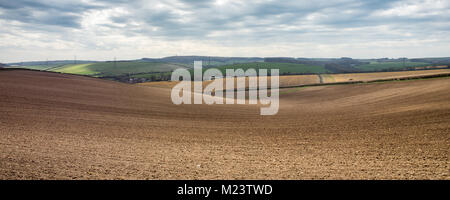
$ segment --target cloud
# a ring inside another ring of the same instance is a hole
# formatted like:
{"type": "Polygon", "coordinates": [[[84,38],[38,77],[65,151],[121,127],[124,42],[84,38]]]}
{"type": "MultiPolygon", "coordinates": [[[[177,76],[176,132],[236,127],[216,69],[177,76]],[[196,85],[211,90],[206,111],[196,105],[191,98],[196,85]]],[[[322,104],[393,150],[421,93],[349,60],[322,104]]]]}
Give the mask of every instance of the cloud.
{"type": "Polygon", "coordinates": [[[93,9],[101,9],[101,7],[85,3],[81,3],[77,1],[58,1],[46,0],[37,2],[28,0],[16,0],[12,1],[2,0],[0,3],[0,19],[4,20],[20,22],[37,26],[42,25],[47,25],[59,27],[65,27],[80,28],[80,20],[82,17],[83,12],[93,9]]]}
{"type": "Polygon", "coordinates": [[[332,57],[349,56],[353,57],[450,56],[450,41],[448,37],[450,29],[450,2],[443,0],[381,0],[348,0],[284,1],[258,0],[250,1],[210,0],[168,0],[164,1],[142,0],[133,1],[119,0],[108,1],[104,0],[71,0],[67,1],[49,0],[36,1],[26,0],[0,0],[0,26],[5,28],[0,29],[0,60],[35,59],[47,59],[32,52],[38,51],[59,60],[76,54],[94,59],[110,59],[114,54],[124,56],[120,59],[132,59],[142,57],[157,57],[173,55],[201,54],[231,56],[284,56],[307,57],[332,57]]]}

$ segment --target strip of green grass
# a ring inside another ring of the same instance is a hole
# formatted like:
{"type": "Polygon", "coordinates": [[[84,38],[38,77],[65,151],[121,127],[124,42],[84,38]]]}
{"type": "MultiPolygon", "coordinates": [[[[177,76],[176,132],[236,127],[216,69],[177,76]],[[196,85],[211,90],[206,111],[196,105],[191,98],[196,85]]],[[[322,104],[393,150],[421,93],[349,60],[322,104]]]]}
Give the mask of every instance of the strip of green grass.
{"type": "MultiPolygon", "coordinates": [[[[243,63],[221,66],[216,68],[216,69],[220,70],[224,77],[226,74],[226,69],[242,69],[245,71],[251,68],[256,70],[258,74],[259,69],[268,69],[268,73],[270,73],[270,69],[279,69],[279,74],[281,75],[298,74],[312,74],[327,73],[328,71],[322,66],[307,65],[303,64],[289,63],[283,63],[263,62],[254,62],[250,63],[243,63]]],[[[207,68],[203,68],[203,71],[207,70],[207,68]]],[[[191,75],[193,71],[194,70],[191,70],[191,75]]]]}
{"type": "Polygon", "coordinates": [[[9,67],[12,68],[21,68],[26,69],[41,70],[45,70],[52,67],[53,66],[41,65],[31,65],[29,66],[19,66],[9,67]]]}
{"type": "Polygon", "coordinates": [[[102,77],[117,76],[129,74],[147,73],[164,72],[170,72],[178,68],[184,68],[183,66],[175,64],[167,63],[140,62],[139,62],[103,62],[99,63],[82,64],[72,65],[67,65],[57,68],[52,69],[52,71],[75,74],[86,75],[98,77],[102,77]]]}

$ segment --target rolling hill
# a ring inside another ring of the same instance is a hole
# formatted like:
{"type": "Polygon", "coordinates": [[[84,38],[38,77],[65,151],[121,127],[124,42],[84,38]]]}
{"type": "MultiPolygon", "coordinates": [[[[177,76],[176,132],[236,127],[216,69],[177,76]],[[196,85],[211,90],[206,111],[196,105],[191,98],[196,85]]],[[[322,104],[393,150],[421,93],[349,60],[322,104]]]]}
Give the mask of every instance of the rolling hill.
{"type": "Polygon", "coordinates": [[[30,69],[84,75],[96,77],[123,82],[131,83],[135,83],[170,80],[171,72],[178,68],[193,68],[193,61],[203,61],[204,70],[211,67],[218,68],[224,75],[226,69],[236,69],[241,68],[245,70],[250,68],[259,69],[279,69],[281,75],[319,74],[333,74],[348,73],[406,71],[426,69],[447,68],[450,63],[450,58],[425,58],[409,59],[405,58],[391,59],[387,58],[375,59],[354,59],[345,57],[341,58],[306,58],[272,57],[263,58],[255,57],[220,57],[198,56],[172,56],[163,58],[145,58],[137,60],[97,62],[98,61],[76,61],[72,60],[52,61],[38,61],[18,63],[10,63],[9,67],[30,69]]]}
{"type": "Polygon", "coordinates": [[[127,84],[81,76],[25,70],[0,70],[0,179],[450,179],[448,161],[449,150],[448,134],[450,126],[450,78],[442,78],[369,84],[341,85],[283,89],[280,93],[280,109],[277,115],[263,117],[259,115],[259,105],[173,105],[170,99],[170,89],[127,84]]]}
{"type": "MultiPolygon", "coordinates": [[[[432,70],[421,70],[409,71],[387,72],[356,73],[333,74],[301,75],[288,75],[279,77],[279,87],[281,88],[301,86],[307,86],[323,84],[337,84],[341,83],[362,82],[388,81],[395,80],[399,80],[416,79],[450,75],[450,69],[434,69],[432,70]]],[[[178,81],[157,81],[159,82],[154,82],[138,83],[141,85],[154,87],[171,88],[178,84],[178,81]]],[[[203,81],[203,86],[205,87],[213,81],[203,81]]],[[[222,78],[224,86],[226,85],[226,81],[230,80],[230,78],[222,78]]],[[[268,83],[270,86],[270,77],[268,77],[268,83]]],[[[248,82],[248,76],[244,79],[248,82]]]]}
{"type": "Polygon", "coordinates": [[[49,70],[52,71],[73,74],[87,75],[97,77],[110,77],[123,75],[144,73],[167,72],[173,71],[178,68],[185,68],[184,66],[175,64],[167,63],[136,62],[97,62],[99,63],[94,63],[71,65],[64,65],[60,67],[56,67],[49,70]]]}
{"type": "Polygon", "coordinates": [[[391,70],[400,69],[411,67],[420,67],[427,66],[431,65],[429,63],[419,62],[404,62],[406,63],[400,62],[373,62],[369,64],[358,65],[360,66],[356,66],[354,67],[365,71],[380,71],[388,69],[393,69],[391,70]]]}
{"type": "Polygon", "coordinates": [[[207,56],[169,56],[171,57],[157,58],[142,58],[141,61],[150,62],[159,62],[178,63],[193,67],[194,60],[195,61],[203,61],[203,65],[209,67],[215,67],[224,65],[228,65],[238,63],[263,62],[261,61],[265,60],[263,58],[255,57],[227,57],[207,56]]]}
{"type": "MultiPolygon", "coordinates": [[[[268,73],[270,73],[270,69],[279,69],[279,74],[281,75],[298,74],[316,74],[329,72],[322,66],[318,66],[302,64],[292,63],[286,63],[264,62],[253,62],[251,63],[242,63],[238,64],[228,65],[217,67],[222,73],[225,77],[226,73],[226,69],[243,69],[244,71],[250,68],[256,69],[257,73],[259,69],[268,69],[268,73]]],[[[203,71],[207,70],[205,67],[203,71]]]]}

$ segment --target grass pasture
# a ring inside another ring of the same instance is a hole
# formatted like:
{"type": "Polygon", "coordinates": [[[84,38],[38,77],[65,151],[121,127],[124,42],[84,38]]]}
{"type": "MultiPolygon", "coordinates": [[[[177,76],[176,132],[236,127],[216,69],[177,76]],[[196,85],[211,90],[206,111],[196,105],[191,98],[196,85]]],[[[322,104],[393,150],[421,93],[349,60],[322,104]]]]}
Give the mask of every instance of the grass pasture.
{"type": "Polygon", "coordinates": [[[169,72],[174,70],[178,68],[184,68],[184,66],[168,63],[144,62],[101,62],[99,63],[82,64],[70,65],[66,65],[50,70],[57,72],[73,74],[87,75],[97,77],[101,77],[116,76],[130,74],[148,73],[165,72],[169,72]]]}
{"type": "Polygon", "coordinates": [[[20,68],[29,69],[36,70],[40,70],[44,71],[50,68],[54,67],[55,66],[39,65],[28,65],[24,66],[9,66],[9,68],[20,68]]]}

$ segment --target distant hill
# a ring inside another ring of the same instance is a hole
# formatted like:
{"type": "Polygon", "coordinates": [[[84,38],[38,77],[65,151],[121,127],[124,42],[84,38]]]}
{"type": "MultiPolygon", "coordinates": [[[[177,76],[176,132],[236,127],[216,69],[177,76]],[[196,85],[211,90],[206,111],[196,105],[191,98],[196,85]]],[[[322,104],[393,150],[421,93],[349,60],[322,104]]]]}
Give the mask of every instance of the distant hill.
{"type": "MultiPolygon", "coordinates": [[[[72,64],[64,65],[48,69],[46,71],[50,71],[73,74],[86,75],[100,78],[104,78],[124,82],[136,82],[131,79],[136,78],[140,78],[139,82],[140,81],[154,80],[153,76],[167,73],[179,68],[187,68],[183,65],[173,63],[151,62],[147,62],[115,61],[110,61],[106,62],[101,62],[81,64],[72,64]]],[[[170,77],[170,74],[164,78],[167,79],[170,77]]]]}
{"type": "Polygon", "coordinates": [[[225,73],[225,69],[236,69],[241,68],[245,70],[249,68],[279,69],[280,75],[307,74],[342,73],[381,72],[399,71],[442,68],[448,68],[450,65],[450,57],[428,58],[384,58],[362,59],[354,59],[349,57],[335,58],[305,58],[283,57],[228,57],[206,56],[172,56],[161,58],[145,58],[134,60],[106,61],[70,60],[42,61],[38,61],[14,63],[8,63],[2,67],[11,67],[76,74],[96,77],[124,82],[134,83],[152,81],[170,80],[171,72],[178,68],[183,68],[192,69],[194,61],[203,61],[203,66],[204,70],[214,67],[225,73]]]}
{"type": "Polygon", "coordinates": [[[82,64],[98,62],[100,61],[77,60],[54,60],[52,61],[32,61],[22,62],[8,63],[9,65],[28,66],[43,66],[47,65],[51,66],[58,65],[77,64],[82,64]]]}
{"type": "Polygon", "coordinates": [[[367,72],[390,71],[414,70],[418,67],[435,66],[450,65],[450,58],[446,57],[442,58],[421,58],[415,59],[401,58],[391,59],[387,58],[373,59],[353,59],[348,57],[336,58],[303,58],[281,57],[269,57],[264,59],[264,62],[275,63],[293,63],[309,65],[322,66],[326,68],[328,72],[335,73],[344,73],[367,72]]]}
{"type": "Polygon", "coordinates": [[[54,61],[35,61],[23,62],[9,63],[7,64],[11,67],[23,68],[28,69],[39,70],[48,71],[53,68],[62,66],[70,64],[80,64],[95,63],[99,61],[76,60],[78,61],[72,60],[56,60],[54,61]]]}
{"type": "Polygon", "coordinates": [[[263,62],[265,58],[255,57],[220,57],[200,56],[170,56],[172,57],[156,58],[142,58],[141,61],[148,62],[162,62],[177,63],[181,63],[192,67],[194,61],[203,61],[203,66],[205,67],[209,67],[226,65],[240,63],[259,62],[263,62]]]}
{"type": "Polygon", "coordinates": [[[450,65],[450,57],[441,57],[437,58],[418,58],[410,59],[410,61],[415,62],[421,62],[430,63],[434,65],[450,65]]]}
{"type": "Polygon", "coordinates": [[[312,65],[296,63],[285,63],[263,62],[253,62],[251,63],[243,63],[221,66],[216,69],[219,69],[222,73],[224,76],[226,73],[226,69],[241,69],[246,70],[250,68],[251,68],[255,69],[258,73],[259,69],[268,69],[267,73],[271,74],[269,69],[279,69],[279,74],[282,75],[306,74],[316,74],[325,73],[329,72],[325,67],[316,65],[312,65]]]}
{"type": "Polygon", "coordinates": [[[4,68],[9,66],[8,65],[1,63],[0,64],[0,68],[4,68]]]}

